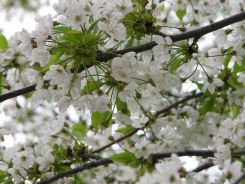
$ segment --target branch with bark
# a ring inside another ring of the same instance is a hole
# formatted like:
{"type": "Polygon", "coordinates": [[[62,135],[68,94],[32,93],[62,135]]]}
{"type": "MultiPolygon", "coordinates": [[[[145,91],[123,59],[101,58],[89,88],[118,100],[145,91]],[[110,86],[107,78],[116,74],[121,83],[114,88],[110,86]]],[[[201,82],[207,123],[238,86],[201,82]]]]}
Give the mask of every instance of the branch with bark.
{"type": "MultiPolygon", "coordinates": [[[[48,184],[61,178],[75,174],[83,171],[89,169],[104,165],[104,166],[115,162],[109,159],[100,159],[100,160],[88,162],[83,165],[76,168],[61,172],[56,175],[45,180],[39,182],[38,184],[48,184]]],[[[160,153],[151,154],[152,160],[154,159],[154,160],[171,157],[172,154],[176,154],[179,156],[191,156],[210,157],[214,157],[214,153],[217,151],[211,150],[187,150],[183,151],[176,151],[172,152],[160,153]]],[[[208,168],[213,166],[213,163],[211,162],[197,168],[190,172],[200,172],[200,171],[208,168]]],[[[240,150],[236,151],[233,151],[231,154],[232,157],[238,157],[236,156],[242,157],[240,156],[245,155],[245,150],[240,150]]],[[[241,176],[241,180],[238,181],[242,181],[243,178],[241,176]]],[[[94,157],[99,157],[95,155],[94,155],[94,157]]]]}
{"type": "Polygon", "coordinates": [[[202,91],[201,93],[199,93],[187,96],[181,100],[178,101],[156,112],[152,115],[151,120],[148,120],[143,127],[139,128],[135,128],[128,133],[121,137],[104,146],[93,151],[92,153],[96,153],[100,152],[113,145],[120,142],[125,139],[135,134],[139,130],[143,129],[147,126],[149,125],[150,121],[154,120],[155,119],[160,115],[166,112],[167,112],[173,108],[175,108],[191,99],[199,98],[203,95],[202,91]]]}
{"type": "MultiPolygon", "coordinates": [[[[156,160],[160,159],[167,158],[171,156],[171,154],[175,154],[179,156],[200,156],[205,158],[206,157],[214,157],[214,154],[217,152],[214,150],[187,150],[183,151],[169,152],[162,153],[158,153],[152,154],[151,155],[153,159],[158,159],[156,160]]],[[[236,157],[240,157],[241,155],[245,155],[245,150],[239,150],[237,151],[233,151],[231,154],[233,158],[236,157]]]]}
{"type": "Polygon", "coordinates": [[[71,169],[67,171],[61,172],[54,176],[40,182],[37,184],[48,184],[61,178],[63,178],[67,176],[71,176],[70,175],[78,173],[88,169],[94,168],[99,166],[104,165],[104,166],[108,164],[113,163],[113,161],[108,159],[100,159],[100,160],[88,162],[81,166],[73,169],[71,169]]]}
{"type": "Polygon", "coordinates": [[[235,184],[239,184],[243,181],[245,180],[245,172],[233,183],[235,184]]]}
{"type": "Polygon", "coordinates": [[[212,162],[209,162],[205,163],[199,166],[191,171],[189,172],[200,172],[204,170],[209,169],[209,168],[214,166],[214,163],[212,162]]]}
{"type": "MultiPolygon", "coordinates": [[[[148,30],[153,34],[156,34],[165,37],[167,36],[171,38],[173,42],[184,40],[191,38],[199,38],[202,36],[222,28],[235,23],[241,21],[245,19],[245,12],[240,12],[242,13],[239,13],[224,19],[208,25],[189,31],[182,33],[171,35],[167,35],[160,32],[156,30],[152,29],[148,30]]],[[[152,49],[153,47],[157,45],[156,42],[152,41],[154,42],[149,42],[141,45],[130,48],[123,49],[109,53],[109,52],[106,53],[98,52],[96,60],[100,62],[106,62],[111,59],[118,56],[132,51],[138,53],[152,49]]],[[[36,84],[34,84],[27,87],[17,90],[12,91],[5,94],[0,95],[0,102],[2,102],[8,99],[16,97],[30,92],[35,90],[36,86],[36,84]]],[[[79,72],[83,71],[84,69],[82,66],[79,70],[79,72]]]]}

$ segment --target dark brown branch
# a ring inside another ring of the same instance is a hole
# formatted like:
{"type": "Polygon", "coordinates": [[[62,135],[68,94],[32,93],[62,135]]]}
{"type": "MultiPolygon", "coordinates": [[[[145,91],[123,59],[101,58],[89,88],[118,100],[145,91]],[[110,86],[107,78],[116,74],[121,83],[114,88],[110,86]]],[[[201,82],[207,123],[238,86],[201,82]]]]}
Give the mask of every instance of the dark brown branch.
{"type": "MultiPolygon", "coordinates": [[[[101,158],[100,160],[88,162],[81,166],[76,168],[61,172],[56,175],[45,180],[41,181],[38,183],[36,184],[48,184],[61,178],[75,174],[82,171],[96,167],[103,165],[107,165],[115,162],[109,159],[105,159],[101,158]]],[[[171,155],[175,153],[176,154],[179,156],[194,156],[209,157],[213,157],[215,152],[216,151],[210,150],[188,150],[184,151],[170,152],[165,153],[161,153],[151,154],[152,157],[158,159],[163,158],[167,158],[171,157],[171,155]]],[[[236,156],[240,155],[240,156],[245,154],[245,150],[240,150],[232,152],[232,155],[236,155],[236,156]]],[[[203,170],[209,167],[212,167],[211,163],[207,163],[205,167],[205,165],[201,166],[203,167],[202,171],[203,170]]],[[[201,171],[201,167],[199,167],[194,170],[190,172],[199,172],[198,169],[201,171]]],[[[242,181],[242,180],[243,179],[239,180],[242,181]]]]}
{"type": "MultiPolygon", "coordinates": [[[[178,34],[172,35],[166,35],[155,30],[155,33],[152,29],[153,34],[158,34],[165,37],[165,36],[169,36],[172,40],[174,42],[183,40],[191,38],[198,38],[204,35],[212,32],[232,24],[241,21],[245,19],[245,12],[242,12],[211,24],[197,29],[178,34]]],[[[109,53],[103,53],[99,52],[97,57],[97,61],[101,62],[105,62],[111,59],[112,59],[120,54],[124,54],[132,51],[137,53],[152,49],[153,47],[157,45],[154,41],[142,45],[130,48],[128,48],[116,51],[109,53]]],[[[1,95],[0,96],[0,102],[11,98],[16,97],[35,90],[36,84],[33,84],[33,85],[17,90],[1,95]]],[[[84,69],[82,66],[79,70],[79,72],[83,71],[84,69]]]]}
{"type": "MultiPolygon", "coordinates": [[[[34,91],[37,85],[38,84],[34,84],[29,86],[28,86],[21,89],[16,90],[0,95],[0,102],[2,102],[9,99],[25,94],[30,92],[34,91]]],[[[48,83],[47,79],[46,81],[45,79],[44,84],[48,83]]]]}
{"type": "Polygon", "coordinates": [[[65,171],[61,172],[56,175],[45,180],[39,182],[38,184],[48,184],[61,178],[63,178],[70,175],[75,174],[79,172],[81,172],[85,170],[89,169],[103,165],[107,165],[108,164],[113,163],[113,161],[108,159],[100,159],[102,160],[93,161],[86,163],[83,165],[79,167],[65,171]]]}
{"type": "MultiPolygon", "coordinates": [[[[169,152],[159,153],[151,154],[152,158],[152,159],[156,160],[170,157],[173,154],[175,154],[179,156],[193,156],[210,157],[214,157],[214,154],[217,152],[214,150],[187,150],[183,151],[177,151],[169,152]]],[[[245,155],[245,150],[238,150],[236,151],[232,151],[231,153],[231,157],[235,158],[240,157],[243,155],[245,155]]]]}
{"type": "Polygon", "coordinates": [[[209,157],[213,157],[215,152],[214,150],[187,150],[183,151],[178,151],[159,153],[151,154],[152,158],[156,159],[156,160],[170,157],[173,154],[175,154],[179,156],[194,156],[209,157]]]}
{"type": "Polygon", "coordinates": [[[189,100],[201,97],[203,95],[202,91],[201,93],[199,93],[187,96],[181,100],[178,101],[171,105],[167,107],[162,109],[162,110],[157,111],[153,116],[153,118],[155,118],[162,114],[163,113],[167,112],[173,108],[178,107],[178,105],[182,104],[189,100]]]}
{"type": "Polygon", "coordinates": [[[202,36],[215,31],[222,28],[235,23],[241,21],[245,19],[245,12],[241,12],[239,13],[234,15],[216,22],[200,28],[182,33],[173,35],[166,35],[156,30],[151,29],[152,33],[165,37],[168,36],[172,39],[173,42],[179,41],[191,38],[198,38],[202,37],[202,36]]]}
{"type": "Polygon", "coordinates": [[[31,85],[27,87],[20,89],[16,90],[0,95],[0,102],[2,102],[8,99],[9,99],[25,94],[35,90],[37,84],[32,84],[34,85],[31,85]]]}
{"type": "MultiPolygon", "coordinates": [[[[182,104],[191,99],[202,97],[203,93],[197,93],[199,94],[190,95],[186,97],[181,100],[176,102],[173,104],[162,109],[158,111],[154,114],[153,113],[152,119],[154,119],[158,117],[160,115],[166,112],[167,112],[173,108],[177,107],[178,105],[182,104]]],[[[135,128],[131,131],[123,136],[102,147],[95,150],[91,153],[96,153],[100,152],[114,144],[119,142],[131,136],[137,132],[137,131],[142,129],[146,127],[150,122],[149,120],[148,120],[143,127],[139,128],[135,128]]]]}
{"type": "Polygon", "coordinates": [[[200,172],[214,166],[214,163],[212,162],[208,162],[204,164],[199,166],[193,170],[189,172],[200,172]]]}
{"type": "Polygon", "coordinates": [[[102,157],[98,155],[96,155],[92,153],[93,154],[85,153],[83,154],[78,154],[79,157],[85,159],[93,159],[98,160],[102,159],[102,157]]]}
{"type": "Polygon", "coordinates": [[[242,176],[237,179],[234,183],[235,184],[240,184],[244,179],[245,181],[245,171],[242,176]]]}

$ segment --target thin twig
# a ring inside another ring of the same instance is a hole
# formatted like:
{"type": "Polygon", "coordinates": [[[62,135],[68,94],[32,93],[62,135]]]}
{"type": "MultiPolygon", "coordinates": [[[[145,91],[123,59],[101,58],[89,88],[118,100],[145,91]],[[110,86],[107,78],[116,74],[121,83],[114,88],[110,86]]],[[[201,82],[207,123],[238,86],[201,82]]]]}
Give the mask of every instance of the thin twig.
{"type": "MultiPolygon", "coordinates": [[[[203,93],[199,93],[197,94],[190,95],[182,99],[183,100],[178,101],[173,104],[166,107],[160,110],[153,114],[152,119],[154,119],[156,118],[163,113],[167,112],[173,108],[177,107],[178,105],[182,104],[191,99],[202,97],[203,93]]],[[[117,139],[106,145],[102,146],[102,147],[95,150],[91,153],[96,153],[100,152],[114,144],[119,142],[135,134],[137,131],[142,129],[146,127],[150,122],[150,120],[148,120],[143,127],[139,128],[135,128],[128,133],[121,137],[117,139]]]]}
{"type": "Polygon", "coordinates": [[[213,157],[215,152],[217,151],[211,150],[186,150],[184,151],[169,152],[159,153],[151,154],[151,156],[155,159],[161,159],[170,157],[173,154],[175,154],[179,156],[194,156],[209,157],[213,157]]]}
{"type": "Polygon", "coordinates": [[[103,146],[93,151],[92,154],[100,152],[104,150],[112,145],[114,145],[114,144],[119,142],[131,136],[137,132],[137,131],[141,129],[142,128],[134,128],[134,129],[130,131],[130,132],[119,138],[106,145],[103,146]]]}
{"type": "Polygon", "coordinates": [[[191,171],[189,172],[200,172],[214,166],[214,163],[212,162],[208,162],[206,163],[205,163],[199,166],[191,171]]]}
{"type": "Polygon", "coordinates": [[[38,183],[36,184],[48,184],[61,178],[63,178],[70,175],[75,174],[79,172],[81,172],[85,170],[89,169],[103,165],[107,165],[108,164],[113,163],[113,161],[109,159],[100,159],[102,160],[93,161],[86,163],[83,165],[79,167],[65,171],[61,172],[56,175],[45,180],[41,181],[38,183]]]}
{"type": "Polygon", "coordinates": [[[91,153],[93,154],[87,153],[83,153],[85,154],[78,154],[79,157],[85,159],[93,159],[98,160],[102,159],[102,157],[98,155],[91,153]]]}
{"type": "Polygon", "coordinates": [[[245,178],[245,172],[241,175],[242,176],[238,178],[234,183],[234,184],[238,184],[242,182],[245,178]]]}

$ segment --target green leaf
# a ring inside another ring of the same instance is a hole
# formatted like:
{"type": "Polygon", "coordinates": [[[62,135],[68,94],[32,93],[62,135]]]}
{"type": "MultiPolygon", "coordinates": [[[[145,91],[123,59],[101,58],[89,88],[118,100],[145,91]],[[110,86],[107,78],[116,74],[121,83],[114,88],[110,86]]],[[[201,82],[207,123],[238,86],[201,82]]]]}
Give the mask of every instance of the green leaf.
{"type": "Polygon", "coordinates": [[[224,62],[224,67],[227,68],[230,61],[232,57],[232,55],[227,55],[224,62]]]}
{"type": "Polygon", "coordinates": [[[81,177],[77,174],[75,174],[74,177],[75,180],[70,184],[86,184],[81,177]]]}
{"type": "Polygon", "coordinates": [[[129,40],[125,46],[125,48],[129,48],[133,47],[133,43],[135,39],[135,37],[133,35],[130,40],[129,40]]]}
{"type": "Polygon", "coordinates": [[[134,153],[133,153],[126,151],[126,152],[118,154],[116,154],[108,158],[109,159],[110,159],[116,162],[123,163],[128,163],[136,159],[134,153]]]}
{"type": "Polygon", "coordinates": [[[5,179],[6,175],[4,171],[0,170],[0,182],[3,182],[5,179]]]}
{"type": "Polygon", "coordinates": [[[245,184],[245,179],[243,179],[241,184],[245,184]]]}
{"type": "Polygon", "coordinates": [[[69,27],[65,26],[57,26],[53,28],[53,31],[57,33],[62,33],[73,34],[82,33],[80,31],[74,30],[69,27]]]}
{"type": "Polygon", "coordinates": [[[0,34],[0,50],[1,48],[4,52],[7,48],[8,50],[8,44],[7,40],[4,35],[0,34]]]}
{"type": "MultiPolygon", "coordinates": [[[[40,66],[40,63],[35,62],[32,66],[32,68],[38,71],[42,71],[43,69],[44,68],[40,66]]],[[[44,65],[44,67],[45,67],[45,66],[44,65]]]]}
{"type": "Polygon", "coordinates": [[[171,65],[171,73],[172,73],[178,69],[182,63],[183,59],[182,58],[178,58],[174,60],[171,65]]]}
{"type": "Polygon", "coordinates": [[[141,163],[139,159],[135,159],[131,161],[129,165],[130,167],[137,168],[141,163]]]}
{"type": "Polygon", "coordinates": [[[245,71],[245,56],[243,56],[243,58],[241,62],[242,63],[240,67],[237,63],[238,62],[235,63],[233,68],[232,75],[237,76],[235,75],[239,72],[245,71]]]}
{"type": "Polygon", "coordinates": [[[232,51],[232,48],[230,48],[225,52],[228,54],[225,58],[224,63],[224,67],[227,68],[230,61],[232,57],[233,56],[229,53],[232,51]]]}
{"type": "Polygon", "coordinates": [[[129,132],[134,129],[132,126],[127,126],[127,127],[120,129],[119,128],[116,132],[122,133],[125,134],[129,132]]]}
{"type": "Polygon", "coordinates": [[[86,92],[91,92],[95,90],[100,88],[100,87],[104,85],[104,83],[100,80],[96,80],[98,81],[92,81],[87,83],[87,85],[85,85],[82,91],[83,92],[88,93],[86,92]]]}
{"type": "Polygon", "coordinates": [[[12,179],[8,179],[5,183],[6,184],[14,184],[13,180],[12,179]]]}
{"type": "Polygon", "coordinates": [[[240,110],[239,106],[235,105],[231,105],[233,106],[230,106],[230,110],[233,114],[233,118],[236,118],[238,115],[240,111],[240,110]]]}
{"type": "Polygon", "coordinates": [[[47,64],[43,67],[43,71],[47,71],[51,65],[55,65],[59,63],[61,61],[60,58],[63,53],[63,51],[61,50],[51,56],[50,59],[49,63],[47,64]]]}
{"type": "Polygon", "coordinates": [[[182,10],[180,9],[176,11],[176,14],[180,21],[181,20],[182,22],[184,15],[185,17],[186,11],[186,9],[182,10]]]}
{"type": "Polygon", "coordinates": [[[130,118],[131,114],[129,110],[126,102],[122,102],[118,96],[116,99],[116,105],[118,113],[119,112],[123,112],[121,113],[126,114],[127,114],[130,118]]]}
{"type": "Polygon", "coordinates": [[[230,85],[234,87],[243,87],[243,84],[237,81],[238,77],[237,79],[237,76],[233,76],[233,75],[229,77],[228,80],[227,80],[230,85]]]}
{"type": "Polygon", "coordinates": [[[79,44],[79,40],[84,37],[82,33],[78,32],[80,33],[69,34],[65,34],[63,37],[64,40],[67,41],[69,42],[67,43],[71,42],[74,43],[79,44]]]}
{"type": "Polygon", "coordinates": [[[160,9],[163,13],[165,10],[165,6],[163,4],[160,9]]]}
{"type": "Polygon", "coordinates": [[[92,32],[97,26],[98,24],[102,19],[103,18],[96,20],[93,24],[92,23],[88,29],[88,32],[92,32]]]}
{"type": "Polygon", "coordinates": [[[97,112],[92,112],[91,121],[92,119],[92,124],[95,130],[95,133],[97,133],[99,129],[99,126],[102,125],[106,127],[108,127],[108,125],[110,125],[112,121],[111,116],[111,112],[107,111],[103,113],[97,112]]]}
{"type": "Polygon", "coordinates": [[[80,123],[78,124],[74,124],[72,127],[72,131],[73,135],[74,135],[79,138],[82,138],[86,135],[87,129],[86,125],[80,123]]]}
{"type": "Polygon", "coordinates": [[[206,101],[202,105],[201,110],[200,108],[201,115],[204,115],[208,112],[212,111],[214,108],[214,103],[215,105],[214,101],[215,99],[213,95],[212,97],[211,97],[206,101]]]}

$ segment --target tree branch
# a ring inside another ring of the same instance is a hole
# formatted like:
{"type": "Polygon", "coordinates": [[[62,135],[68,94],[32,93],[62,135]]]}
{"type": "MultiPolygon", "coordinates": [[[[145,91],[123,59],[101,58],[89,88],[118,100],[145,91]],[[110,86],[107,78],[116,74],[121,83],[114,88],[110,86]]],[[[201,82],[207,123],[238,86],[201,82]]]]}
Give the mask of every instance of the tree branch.
{"type": "Polygon", "coordinates": [[[86,163],[83,165],[79,167],[65,171],[61,172],[56,175],[45,180],[41,181],[38,183],[36,184],[48,184],[59,179],[76,173],[89,169],[103,165],[107,165],[108,164],[113,163],[113,161],[108,159],[100,159],[102,160],[93,161],[86,163]]]}
{"type": "Polygon", "coordinates": [[[238,178],[234,183],[234,184],[238,184],[242,182],[245,178],[245,172],[244,172],[241,177],[238,178]]]}
{"type": "Polygon", "coordinates": [[[131,136],[137,132],[139,130],[143,128],[134,128],[134,129],[130,131],[130,132],[119,138],[115,140],[110,143],[103,146],[102,147],[97,149],[92,152],[92,154],[100,152],[113,145],[119,142],[120,142],[125,139],[131,136]]]}
{"type": "Polygon", "coordinates": [[[20,89],[16,90],[0,95],[0,102],[2,102],[11,98],[12,98],[28,93],[35,90],[37,84],[32,84],[34,85],[31,85],[27,87],[20,89]]]}
{"type": "MultiPolygon", "coordinates": [[[[179,101],[175,102],[175,103],[160,110],[153,114],[152,119],[154,119],[156,118],[163,113],[167,112],[173,108],[177,107],[178,105],[182,104],[191,99],[202,97],[203,93],[199,93],[197,94],[190,95],[186,97],[179,101]]],[[[142,129],[146,127],[150,122],[150,120],[148,120],[143,127],[139,128],[135,128],[128,133],[121,137],[104,146],[93,151],[92,153],[96,153],[100,152],[114,144],[119,142],[131,136],[137,132],[137,131],[142,129]]]]}
{"type": "MultiPolygon", "coordinates": [[[[182,33],[173,35],[166,35],[160,32],[155,30],[151,30],[153,34],[157,34],[163,36],[167,36],[171,38],[173,42],[179,41],[191,38],[198,38],[204,35],[222,28],[245,19],[245,12],[240,12],[242,13],[239,13],[229,17],[206,26],[182,33]]],[[[106,53],[98,52],[98,56],[97,56],[96,60],[100,62],[105,62],[111,59],[112,59],[120,54],[124,54],[132,51],[138,53],[152,49],[153,47],[157,45],[155,41],[151,42],[130,48],[123,49],[109,53],[106,53]]],[[[0,102],[4,101],[8,99],[16,97],[35,90],[36,84],[34,84],[27,87],[17,90],[1,95],[0,96],[0,102]]],[[[82,67],[79,69],[79,73],[85,69],[81,66],[82,67]]]]}
{"type": "Polygon", "coordinates": [[[204,164],[199,166],[191,171],[189,172],[200,172],[204,170],[214,166],[214,163],[212,162],[208,162],[204,164]]]}
{"type": "MultiPolygon", "coordinates": [[[[36,184],[48,184],[52,182],[67,176],[81,172],[85,170],[89,169],[103,165],[107,165],[115,162],[109,159],[105,159],[101,158],[100,160],[88,162],[83,165],[76,168],[61,172],[56,175],[45,180],[41,181],[38,183],[36,184]]],[[[176,154],[179,156],[194,156],[209,157],[213,157],[215,152],[214,150],[188,150],[184,151],[179,151],[173,152],[159,153],[151,154],[152,157],[158,159],[163,158],[167,158],[171,157],[172,154],[176,154]]],[[[240,156],[245,154],[245,150],[240,150],[236,151],[233,151],[232,154],[237,156],[240,155],[240,156]]],[[[202,167],[203,167],[202,171],[203,170],[209,167],[212,167],[211,163],[207,163],[205,166],[205,163],[202,167]]],[[[200,167],[199,167],[190,172],[199,172],[198,169],[201,171],[201,167],[200,167]]],[[[94,155],[94,157],[97,157],[97,155],[94,155]]],[[[240,181],[242,181],[242,176],[240,181]]]]}
{"type": "Polygon", "coordinates": [[[167,158],[171,156],[173,154],[175,154],[179,156],[194,156],[209,157],[213,157],[215,152],[217,151],[211,150],[186,150],[184,151],[177,151],[169,152],[159,153],[151,154],[151,155],[153,158],[158,160],[159,159],[167,158]]]}
{"type": "MultiPolygon", "coordinates": [[[[179,156],[193,156],[210,157],[214,157],[214,154],[217,152],[214,150],[187,150],[183,151],[177,151],[169,152],[159,153],[151,154],[152,158],[152,159],[156,160],[170,157],[173,154],[175,154],[179,156]]],[[[231,152],[231,156],[236,158],[241,156],[244,155],[245,155],[245,150],[236,150],[238,151],[233,151],[231,152]]]]}
{"type": "Polygon", "coordinates": [[[151,33],[159,35],[164,37],[168,37],[167,36],[171,38],[173,42],[179,41],[191,38],[198,38],[202,37],[202,36],[215,31],[222,28],[235,23],[241,21],[245,19],[245,11],[244,11],[221,20],[211,24],[204,26],[200,28],[182,33],[173,35],[166,35],[154,29],[150,29],[151,33]]]}

